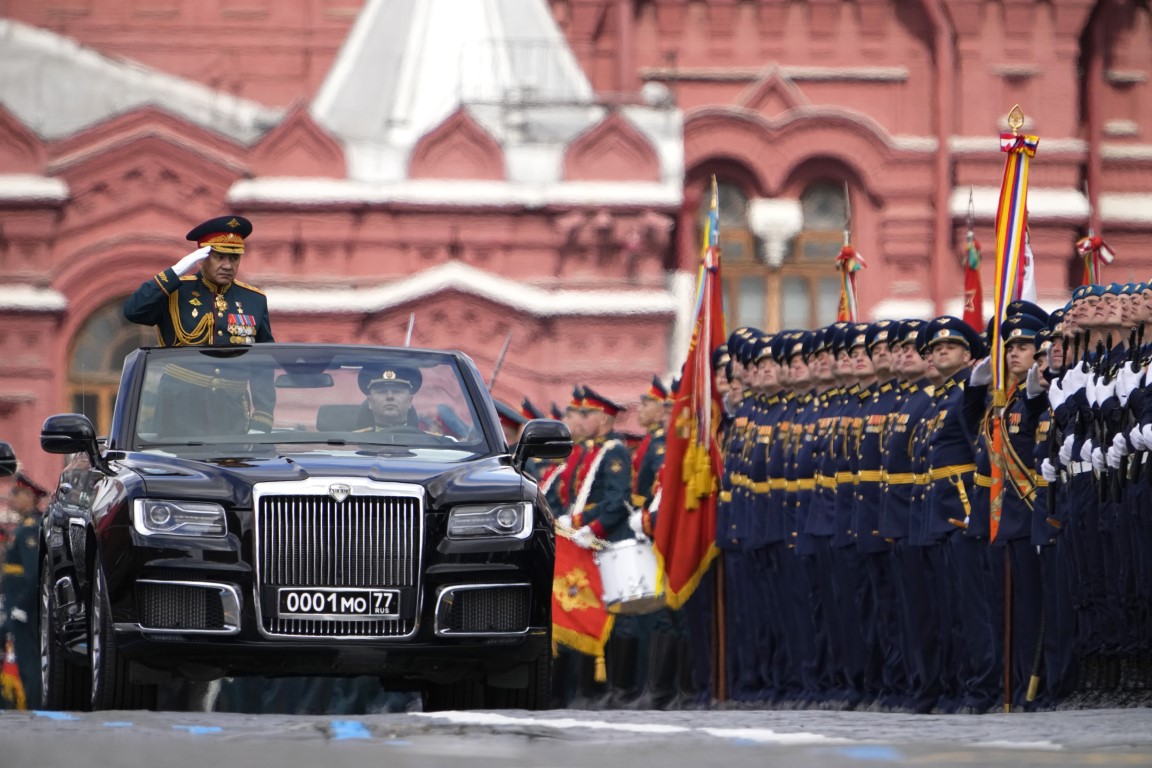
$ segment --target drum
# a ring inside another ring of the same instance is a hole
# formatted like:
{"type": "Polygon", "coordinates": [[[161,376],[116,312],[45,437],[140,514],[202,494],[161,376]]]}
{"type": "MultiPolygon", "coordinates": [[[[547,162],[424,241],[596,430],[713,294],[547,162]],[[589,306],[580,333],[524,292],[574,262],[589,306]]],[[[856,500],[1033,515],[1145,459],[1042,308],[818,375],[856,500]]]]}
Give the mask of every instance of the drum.
{"type": "Polygon", "coordinates": [[[632,539],[610,543],[593,555],[600,572],[603,588],[603,597],[607,610],[612,613],[634,615],[652,613],[664,607],[665,603],[662,593],[656,591],[657,564],[652,542],[648,540],[632,539]]]}

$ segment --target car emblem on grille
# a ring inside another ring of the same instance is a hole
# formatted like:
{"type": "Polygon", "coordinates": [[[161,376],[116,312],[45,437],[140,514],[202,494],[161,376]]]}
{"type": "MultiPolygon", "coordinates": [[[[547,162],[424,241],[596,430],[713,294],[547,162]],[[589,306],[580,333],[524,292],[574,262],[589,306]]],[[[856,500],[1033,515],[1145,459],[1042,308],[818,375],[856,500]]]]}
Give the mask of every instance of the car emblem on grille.
{"type": "Polygon", "coordinates": [[[342,503],[351,493],[351,489],[349,485],[343,484],[334,484],[329,486],[328,491],[329,495],[338,503],[342,503]]]}

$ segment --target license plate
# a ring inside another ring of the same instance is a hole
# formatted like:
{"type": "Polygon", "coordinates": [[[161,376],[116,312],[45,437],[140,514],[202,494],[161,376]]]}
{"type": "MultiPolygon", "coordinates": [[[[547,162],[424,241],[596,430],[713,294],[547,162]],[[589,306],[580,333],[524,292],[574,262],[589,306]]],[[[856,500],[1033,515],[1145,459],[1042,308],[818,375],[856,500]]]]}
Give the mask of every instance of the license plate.
{"type": "Polygon", "coordinates": [[[278,616],[282,618],[310,619],[385,618],[399,618],[400,599],[399,590],[340,588],[279,588],[278,593],[278,616]]]}

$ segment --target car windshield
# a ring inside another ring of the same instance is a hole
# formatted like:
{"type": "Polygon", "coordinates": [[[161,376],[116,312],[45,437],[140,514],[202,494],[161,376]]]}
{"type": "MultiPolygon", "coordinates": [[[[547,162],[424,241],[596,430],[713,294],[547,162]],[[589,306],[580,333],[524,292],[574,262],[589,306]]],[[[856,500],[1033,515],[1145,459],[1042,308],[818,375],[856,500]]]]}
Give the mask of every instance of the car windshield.
{"type": "Polygon", "coordinates": [[[439,461],[462,460],[490,450],[456,358],[443,353],[382,349],[260,345],[246,348],[193,348],[153,351],[148,355],[135,420],[134,449],[201,458],[207,455],[256,455],[313,452],[418,458],[439,461]]]}

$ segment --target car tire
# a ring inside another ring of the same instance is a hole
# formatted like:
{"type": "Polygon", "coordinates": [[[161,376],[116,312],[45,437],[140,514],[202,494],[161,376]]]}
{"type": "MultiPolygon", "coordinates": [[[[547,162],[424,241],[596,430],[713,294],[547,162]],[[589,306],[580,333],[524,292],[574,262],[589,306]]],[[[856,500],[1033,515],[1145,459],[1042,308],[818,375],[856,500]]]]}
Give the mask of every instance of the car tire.
{"type": "Polygon", "coordinates": [[[39,586],[39,643],[40,647],[42,708],[53,711],[78,711],[87,708],[90,701],[89,679],[82,668],[68,658],[58,643],[54,618],[57,607],[54,586],[55,582],[48,560],[44,559],[41,567],[39,586]]]}
{"type": "Polygon", "coordinates": [[[88,649],[90,668],[92,710],[155,709],[157,690],[155,685],[132,684],[129,674],[129,664],[119,653],[114,631],[106,580],[100,565],[95,564],[88,617],[89,621],[88,649]]]}
{"type": "Polygon", "coordinates": [[[422,709],[426,712],[458,710],[462,711],[480,709],[485,708],[484,691],[485,687],[481,682],[470,679],[465,679],[445,684],[427,684],[422,693],[422,709]]]}
{"type": "Polygon", "coordinates": [[[524,688],[498,688],[490,686],[485,686],[485,707],[495,709],[512,709],[537,710],[549,709],[551,704],[551,676],[552,658],[550,650],[546,648],[537,658],[528,663],[528,685],[524,688]]]}

